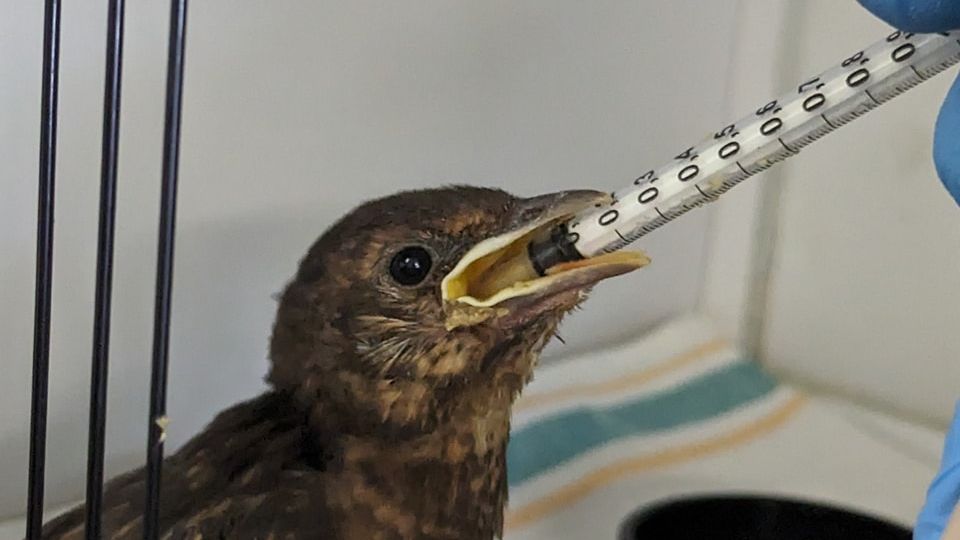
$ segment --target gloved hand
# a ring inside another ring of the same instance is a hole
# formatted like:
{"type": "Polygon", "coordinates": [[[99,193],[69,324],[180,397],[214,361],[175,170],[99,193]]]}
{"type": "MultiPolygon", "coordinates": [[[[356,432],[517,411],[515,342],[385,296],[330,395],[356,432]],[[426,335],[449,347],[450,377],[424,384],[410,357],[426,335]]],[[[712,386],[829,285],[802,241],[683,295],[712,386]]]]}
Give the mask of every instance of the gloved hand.
{"type": "Polygon", "coordinates": [[[919,516],[914,531],[914,540],[952,540],[960,537],[960,512],[957,508],[960,497],[960,402],[958,402],[953,422],[945,441],[940,470],[928,490],[926,502],[919,516]],[[942,536],[947,527],[949,521],[951,536],[942,536]]]}
{"type": "MultiPolygon", "coordinates": [[[[914,532],[914,540],[949,540],[944,534],[949,522],[949,539],[960,538],[960,429],[960,402],[958,402],[952,426],[946,438],[940,470],[928,490],[926,502],[919,516],[914,532]]],[[[960,29],[960,0],[859,0],[861,4],[883,20],[900,30],[916,32],[936,32],[960,29]]],[[[939,115],[935,129],[934,158],[939,176],[955,200],[960,204],[960,78],[951,88],[939,115]]]]}
{"type": "MultiPolygon", "coordinates": [[[[960,29],[960,1],[954,0],[859,0],[862,5],[889,24],[900,30],[915,32],[940,32],[960,29]]],[[[951,89],[939,115],[936,126],[934,148],[934,158],[939,176],[955,200],[960,204],[960,78],[951,89]]],[[[956,449],[959,457],[960,449],[956,449]]]]}

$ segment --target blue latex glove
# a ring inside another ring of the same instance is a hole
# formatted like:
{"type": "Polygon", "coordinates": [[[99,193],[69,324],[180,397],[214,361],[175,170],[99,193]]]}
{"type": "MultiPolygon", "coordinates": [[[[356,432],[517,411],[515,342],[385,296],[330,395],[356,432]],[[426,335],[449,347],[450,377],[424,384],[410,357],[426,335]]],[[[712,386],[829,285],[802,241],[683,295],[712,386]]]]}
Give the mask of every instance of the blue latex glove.
{"type": "MultiPolygon", "coordinates": [[[[960,500],[960,403],[958,403],[952,426],[946,438],[940,470],[928,490],[926,502],[919,516],[914,532],[914,540],[940,540],[953,513],[960,514],[958,507],[960,500]]],[[[918,32],[936,32],[960,29],[960,0],[859,0],[861,4],[883,20],[900,30],[918,32]]],[[[935,131],[934,158],[939,176],[955,200],[960,204],[960,78],[949,92],[938,118],[935,131]]],[[[953,515],[953,521],[958,522],[960,515],[953,515]]]]}
{"type": "MultiPolygon", "coordinates": [[[[928,490],[926,502],[919,516],[914,532],[914,540],[940,540],[944,530],[960,500],[960,402],[958,402],[951,428],[946,437],[940,470],[928,490]]],[[[954,522],[960,517],[960,514],[953,516],[954,522]]]]}
{"type": "MultiPolygon", "coordinates": [[[[960,29],[960,0],[859,0],[862,5],[889,24],[900,30],[916,32],[936,32],[960,29]]],[[[960,204],[960,78],[951,89],[941,111],[936,125],[934,149],[934,158],[939,176],[955,200],[960,204]]]]}

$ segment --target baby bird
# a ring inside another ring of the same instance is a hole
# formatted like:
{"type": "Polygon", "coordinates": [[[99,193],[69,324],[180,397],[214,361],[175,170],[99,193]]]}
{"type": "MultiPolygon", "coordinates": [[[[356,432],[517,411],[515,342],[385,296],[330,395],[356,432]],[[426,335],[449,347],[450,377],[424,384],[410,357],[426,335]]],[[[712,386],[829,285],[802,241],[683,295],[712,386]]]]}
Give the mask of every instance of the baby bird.
{"type": "MultiPolygon", "coordinates": [[[[610,200],[604,193],[572,191],[521,199],[500,190],[464,187],[402,192],[364,204],[336,223],[312,245],[281,297],[270,345],[269,392],[221,412],[206,429],[164,461],[160,521],[164,539],[487,540],[501,536],[507,492],[505,459],[512,405],[531,375],[539,354],[565,315],[583,301],[590,286],[602,279],[634,270],[647,262],[643,257],[599,257],[559,266],[545,277],[532,276],[518,283],[498,274],[514,272],[501,263],[525,251],[530,240],[579,211],[610,200]]],[[[146,474],[142,468],[113,479],[106,485],[102,518],[105,539],[141,539],[146,474]]],[[[81,506],[45,525],[44,539],[82,539],[85,520],[81,506]]]]}

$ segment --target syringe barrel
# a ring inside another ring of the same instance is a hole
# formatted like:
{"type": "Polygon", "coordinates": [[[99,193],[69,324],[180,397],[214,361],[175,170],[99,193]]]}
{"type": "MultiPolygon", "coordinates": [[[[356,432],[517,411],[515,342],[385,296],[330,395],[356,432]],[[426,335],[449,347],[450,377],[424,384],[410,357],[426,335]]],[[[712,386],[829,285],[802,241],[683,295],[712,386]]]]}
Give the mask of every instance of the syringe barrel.
{"type": "Polygon", "coordinates": [[[807,79],[786,94],[761,105],[747,116],[718,130],[704,141],[685,150],[664,164],[641,175],[630,186],[615,192],[613,204],[590,209],[571,219],[563,233],[530,248],[531,261],[544,270],[557,262],[615,251],[691,209],[713,200],[741,181],[800,151],[806,145],[960,61],[960,33],[918,34],[895,31],[872,45],[847,56],[818,76],[807,79]]]}

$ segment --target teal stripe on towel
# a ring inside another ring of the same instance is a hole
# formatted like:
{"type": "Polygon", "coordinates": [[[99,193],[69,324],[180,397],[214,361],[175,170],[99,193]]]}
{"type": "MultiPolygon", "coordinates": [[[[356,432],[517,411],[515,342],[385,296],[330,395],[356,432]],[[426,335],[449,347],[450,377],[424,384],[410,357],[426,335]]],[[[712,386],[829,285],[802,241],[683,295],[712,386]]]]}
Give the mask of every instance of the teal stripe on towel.
{"type": "Polygon", "coordinates": [[[603,408],[580,407],[539,420],[512,433],[508,449],[508,481],[510,485],[517,485],[590,450],[617,439],[665,430],[708,419],[726,412],[766,395],[776,387],[776,382],[753,362],[739,361],[655,395],[603,408]]]}

